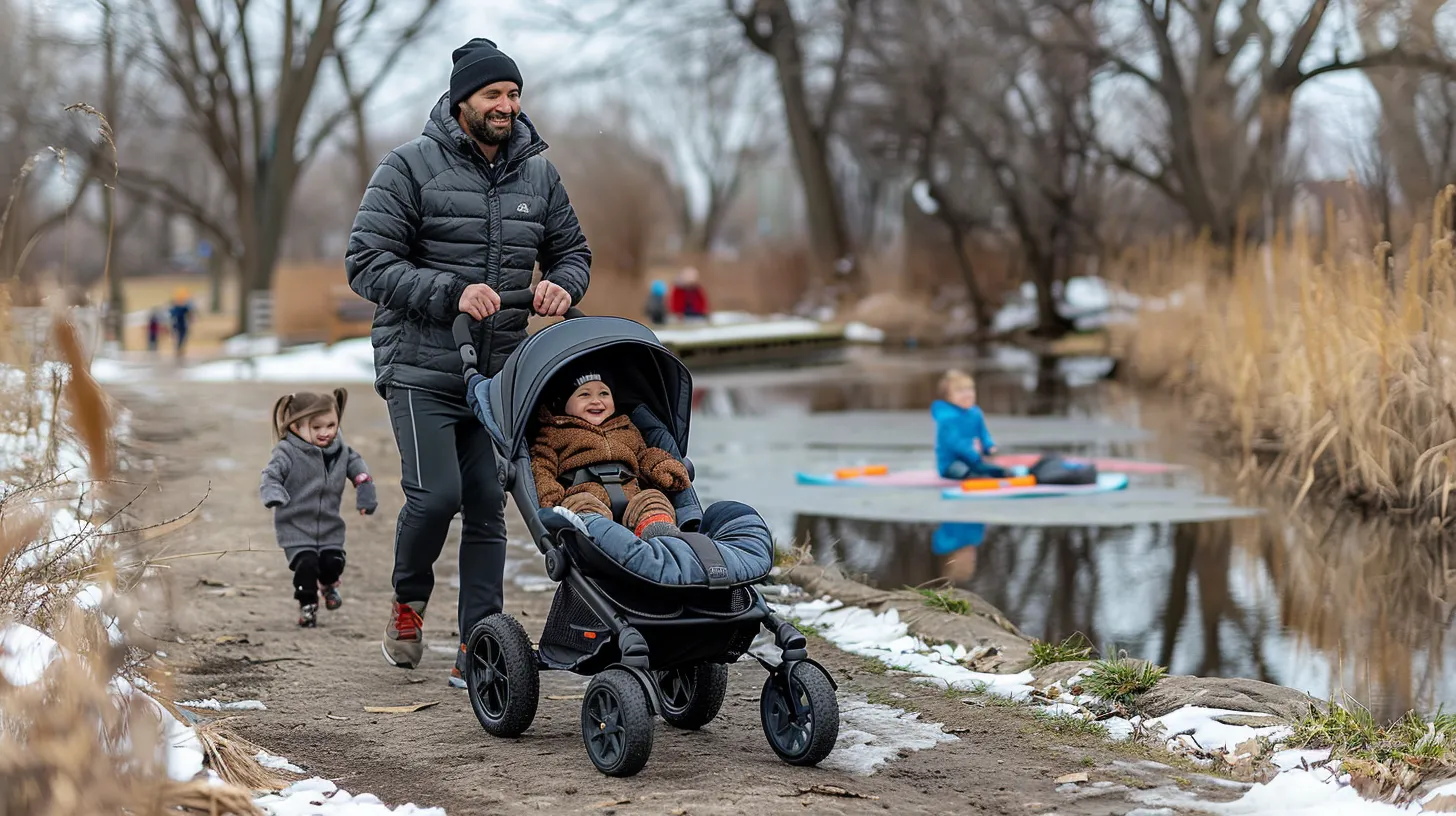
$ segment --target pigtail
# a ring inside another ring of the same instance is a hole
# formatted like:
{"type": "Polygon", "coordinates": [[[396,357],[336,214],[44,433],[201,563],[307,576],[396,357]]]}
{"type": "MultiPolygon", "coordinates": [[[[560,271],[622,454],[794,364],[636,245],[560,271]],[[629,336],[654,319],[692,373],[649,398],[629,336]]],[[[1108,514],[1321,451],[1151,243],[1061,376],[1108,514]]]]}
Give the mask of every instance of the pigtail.
{"type": "Polygon", "coordinates": [[[275,437],[275,441],[282,441],[286,436],[288,428],[287,419],[296,395],[291,393],[280,398],[274,405],[272,415],[272,424],[275,437]]]}
{"type": "Polygon", "coordinates": [[[342,426],[342,420],[348,396],[347,389],[340,387],[333,391],[336,413],[340,426],[342,426]]]}

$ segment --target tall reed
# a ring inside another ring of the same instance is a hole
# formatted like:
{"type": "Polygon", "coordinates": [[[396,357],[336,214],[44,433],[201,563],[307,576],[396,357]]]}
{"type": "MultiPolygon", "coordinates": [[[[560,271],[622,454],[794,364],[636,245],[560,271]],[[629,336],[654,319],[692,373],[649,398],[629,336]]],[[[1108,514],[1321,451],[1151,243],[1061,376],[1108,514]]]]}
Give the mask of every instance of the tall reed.
{"type": "Polygon", "coordinates": [[[1334,495],[1368,510],[1407,515],[1442,527],[1456,518],[1456,405],[1456,255],[1444,227],[1456,190],[1453,186],[1436,202],[1430,227],[1417,227],[1400,257],[1392,257],[1386,244],[1358,253],[1350,225],[1329,213],[1321,235],[1304,226],[1281,230],[1269,243],[1219,250],[1202,241],[1181,244],[1169,241],[1125,257],[1115,265],[1119,282],[1141,297],[1137,321],[1127,337],[1125,366],[1132,378],[1174,389],[1188,398],[1192,416],[1266,481],[1292,485],[1300,502],[1313,492],[1334,495]]]}

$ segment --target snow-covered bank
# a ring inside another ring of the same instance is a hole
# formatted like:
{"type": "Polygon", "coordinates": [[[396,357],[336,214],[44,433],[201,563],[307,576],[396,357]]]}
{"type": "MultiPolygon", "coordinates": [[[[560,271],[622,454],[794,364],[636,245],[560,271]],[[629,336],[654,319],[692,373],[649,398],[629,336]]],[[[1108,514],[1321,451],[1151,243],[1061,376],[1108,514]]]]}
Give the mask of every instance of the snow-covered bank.
{"type": "MultiPolygon", "coordinates": [[[[960,662],[974,655],[963,646],[931,645],[911,634],[893,607],[881,613],[845,605],[827,596],[793,603],[771,603],[776,612],[814,628],[820,636],[842,650],[874,659],[888,667],[916,675],[915,680],[966,691],[1000,695],[1032,706],[1048,714],[1090,718],[1087,706],[1101,702],[1090,695],[1074,695],[1057,685],[1051,694],[1036,688],[1033,673],[999,674],[971,671],[960,662]]],[[[1279,772],[1268,782],[1255,785],[1235,802],[1223,804],[1201,803],[1195,806],[1216,813],[1235,814],[1278,813],[1343,816],[1387,816],[1425,812],[1422,803],[1434,799],[1434,793],[1406,807],[1361,798],[1336,762],[1329,762],[1329,751],[1283,750],[1271,757],[1279,772]]],[[[1157,718],[1108,718],[1100,720],[1111,739],[1127,739],[1136,731],[1163,737],[1169,751],[1191,755],[1197,762],[1214,753],[1238,761],[1246,747],[1262,739],[1276,744],[1293,733],[1288,726],[1272,721],[1270,726],[1232,725],[1219,721],[1231,715],[1252,716],[1247,712],[1186,705],[1157,718]]],[[[1456,793],[1456,781],[1438,790],[1456,793]]]]}

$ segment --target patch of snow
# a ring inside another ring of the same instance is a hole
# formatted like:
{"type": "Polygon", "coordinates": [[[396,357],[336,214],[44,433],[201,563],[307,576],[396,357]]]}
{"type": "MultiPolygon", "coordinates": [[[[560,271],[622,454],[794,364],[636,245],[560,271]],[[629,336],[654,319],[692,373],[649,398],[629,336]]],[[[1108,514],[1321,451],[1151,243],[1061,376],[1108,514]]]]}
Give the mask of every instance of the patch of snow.
{"type": "Polygon", "coordinates": [[[1327,763],[1331,753],[1330,749],[1289,749],[1275,752],[1271,757],[1272,762],[1282,771],[1301,769],[1307,765],[1312,767],[1327,763]]]}
{"type": "Polygon", "coordinates": [[[943,742],[957,741],[958,737],[944,732],[941,724],[921,721],[918,713],[860,700],[841,700],[840,705],[840,730],[834,750],[820,763],[820,767],[858,775],[871,775],[880,766],[903,751],[927,750],[943,742]]]}
{"type": "Polygon", "coordinates": [[[1420,811],[1383,803],[1363,799],[1352,787],[1331,784],[1321,779],[1318,772],[1291,770],[1277,775],[1267,783],[1255,785],[1239,799],[1225,803],[1191,802],[1183,803],[1184,807],[1227,816],[1251,816],[1276,813],[1286,816],[1392,816],[1420,811]]]}
{"type": "Polygon", "coordinates": [[[410,803],[391,809],[372,794],[353,795],[325,779],[315,777],[297,783],[276,794],[265,795],[254,800],[256,805],[272,816],[373,816],[387,814],[402,816],[446,816],[443,808],[422,808],[410,803]]]}
{"type": "Polygon", "coordinates": [[[217,699],[209,698],[204,700],[180,702],[176,703],[176,706],[194,709],[221,711],[260,711],[267,710],[265,705],[261,701],[253,700],[248,700],[224,703],[220,703],[217,699]]]}
{"type": "Polygon", "coordinates": [[[276,354],[258,356],[243,360],[226,360],[200,365],[180,371],[181,378],[192,381],[221,382],[243,380],[278,382],[319,381],[332,382],[373,382],[375,373],[372,347],[367,337],[338,342],[332,345],[310,344],[276,354]]]}
{"type": "Polygon", "coordinates": [[[675,328],[655,330],[658,339],[663,343],[701,341],[715,342],[789,337],[816,334],[824,330],[824,325],[817,321],[798,318],[780,320],[726,325],[710,325],[697,328],[675,328]]]}
{"type": "Polygon", "coordinates": [[[255,758],[261,766],[268,769],[288,772],[303,775],[305,771],[282,757],[275,756],[259,751],[255,758]]]}
{"type": "Polygon", "coordinates": [[[885,331],[861,322],[856,321],[845,324],[844,335],[846,339],[852,342],[871,343],[883,343],[885,338],[885,331]]]}
{"type": "Polygon", "coordinates": [[[258,336],[242,334],[225,339],[222,345],[222,352],[228,356],[245,356],[270,355],[279,353],[281,347],[279,339],[276,335],[264,335],[258,336]]]}
{"type": "Polygon", "coordinates": [[[1214,718],[1227,715],[1262,716],[1254,713],[1186,705],[1161,717],[1145,721],[1144,726],[1155,731],[1158,725],[1165,729],[1164,736],[1170,739],[1182,734],[1190,734],[1204,750],[1231,750],[1247,740],[1261,736],[1276,739],[1289,735],[1292,731],[1287,726],[1279,725],[1258,728],[1240,725],[1229,725],[1219,722],[1214,718]]]}
{"type": "Polygon", "coordinates": [[[907,625],[900,621],[897,611],[892,608],[877,614],[865,608],[845,606],[841,601],[822,599],[786,605],[770,604],[779,614],[799,620],[818,629],[821,636],[843,650],[877,660],[892,668],[903,669],[932,679],[937,685],[965,690],[978,689],[1023,701],[1030,695],[1033,676],[1028,670],[1014,675],[995,674],[971,671],[957,662],[952,647],[933,648],[917,637],[909,635],[907,625]]]}

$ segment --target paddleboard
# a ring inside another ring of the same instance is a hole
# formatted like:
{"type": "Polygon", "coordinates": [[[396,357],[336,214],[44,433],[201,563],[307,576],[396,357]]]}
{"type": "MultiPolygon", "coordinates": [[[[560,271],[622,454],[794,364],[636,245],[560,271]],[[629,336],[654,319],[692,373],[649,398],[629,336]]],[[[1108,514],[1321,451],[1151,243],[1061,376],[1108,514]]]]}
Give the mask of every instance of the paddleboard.
{"type": "Polygon", "coordinates": [[[993,489],[965,490],[958,486],[943,490],[941,496],[946,499],[995,499],[1085,495],[1119,491],[1127,488],[1129,480],[1126,473],[1099,473],[1096,484],[1080,485],[1042,485],[1007,487],[993,489]]]}
{"type": "MultiPolygon", "coordinates": [[[[958,487],[961,481],[942,478],[932,469],[891,471],[883,466],[846,467],[834,472],[812,473],[796,472],[796,481],[802,485],[827,486],[856,486],[894,488],[932,488],[945,489],[958,487]]],[[[1092,458],[1065,457],[1070,464],[1093,463],[1099,471],[1126,474],[1163,474],[1181,469],[1180,465],[1112,458],[1092,458]]],[[[1001,454],[991,459],[997,465],[1008,468],[1029,467],[1037,462],[1042,454],[1001,454]]]]}

